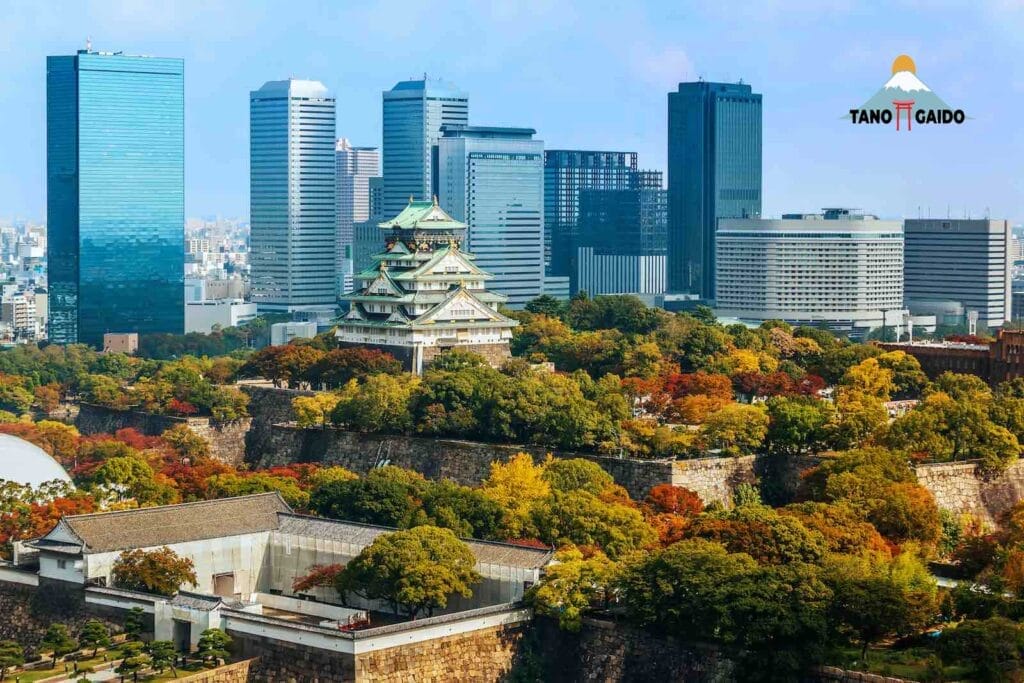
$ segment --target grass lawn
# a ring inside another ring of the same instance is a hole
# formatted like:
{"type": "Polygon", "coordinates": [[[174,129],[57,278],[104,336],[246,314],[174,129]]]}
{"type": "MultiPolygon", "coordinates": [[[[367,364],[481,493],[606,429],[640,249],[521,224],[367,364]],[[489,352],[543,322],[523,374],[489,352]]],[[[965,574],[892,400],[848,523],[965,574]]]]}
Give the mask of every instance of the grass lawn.
{"type": "MultiPolygon", "coordinates": [[[[860,651],[855,648],[846,648],[838,651],[827,663],[832,666],[837,666],[862,672],[895,677],[916,681],[925,681],[928,670],[928,660],[936,653],[927,647],[914,647],[905,649],[869,648],[865,664],[859,661],[860,651]]],[[[943,666],[943,680],[961,680],[971,672],[970,668],[958,665],[943,666]]]]}

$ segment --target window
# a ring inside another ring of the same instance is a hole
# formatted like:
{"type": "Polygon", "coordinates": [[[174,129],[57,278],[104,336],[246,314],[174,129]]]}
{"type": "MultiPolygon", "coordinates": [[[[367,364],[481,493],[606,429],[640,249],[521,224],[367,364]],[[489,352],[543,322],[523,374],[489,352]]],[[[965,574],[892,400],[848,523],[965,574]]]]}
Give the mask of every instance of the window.
{"type": "Polygon", "coordinates": [[[58,559],[57,562],[57,568],[63,570],[67,568],[67,560],[62,559],[58,559]]]}

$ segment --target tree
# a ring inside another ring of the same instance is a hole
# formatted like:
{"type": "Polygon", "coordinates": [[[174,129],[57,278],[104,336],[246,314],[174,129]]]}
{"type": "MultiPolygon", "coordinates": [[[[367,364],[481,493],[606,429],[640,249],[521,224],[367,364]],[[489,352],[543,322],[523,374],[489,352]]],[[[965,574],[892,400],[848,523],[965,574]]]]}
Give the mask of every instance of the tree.
{"type": "Polygon", "coordinates": [[[658,512],[663,513],[677,514],[692,517],[700,514],[704,508],[702,501],[696,493],[686,488],[669,484],[660,484],[652,487],[646,498],[645,502],[658,512]]]}
{"type": "Polygon", "coordinates": [[[146,648],[150,658],[152,666],[162,673],[165,669],[170,668],[175,678],[177,677],[175,663],[177,656],[173,642],[169,640],[154,640],[149,643],[146,648]]]}
{"type": "Polygon", "coordinates": [[[84,626],[79,636],[79,641],[82,646],[93,648],[93,657],[95,657],[99,648],[108,646],[111,642],[109,631],[103,623],[94,619],[90,619],[84,626]]]}
{"type": "Polygon", "coordinates": [[[412,529],[381,535],[349,562],[338,576],[335,585],[341,595],[355,593],[367,599],[380,599],[388,603],[396,613],[403,611],[413,619],[423,612],[432,615],[434,609],[446,607],[451,595],[458,594],[469,598],[472,594],[472,586],[481,578],[474,569],[476,561],[470,549],[449,530],[428,526],[420,526],[412,529]]]}
{"type": "Polygon", "coordinates": [[[401,375],[403,368],[401,362],[388,353],[375,349],[354,347],[330,350],[310,368],[306,377],[313,386],[322,386],[328,389],[339,389],[353,379],[361,381],[372,375],[378,374],[401,375]]]}
{"type": "Polygon", "coordinates": [[[216,474],[207,478],[204,483],[207,497],[213,498],[232,497],[269,492],[277,492],[293,508],[305,508],[309,500],[309,494],[301,488],[295,478],[284,476],[276,476],[262,472],[236,474],[231,472],[216,474]]]}
{"type": "Polygon", "coordinates": [[[183,558],[167,546],[159,549],[150,551],[139,549],[123,551],[113,565],[112,574],[114,583],[126,589],[155,593],[167,596],[175,595],[183,584],[195,585],[197,580],[193,561],[189,558],[183,558]]]}
{"type": "Polygon", "coordinates": [[[526,303],[525,310],[533,314],[547,316],[552,318],[556,318],[563,314],[566,307],[564,302],[552,296],[544,294],[537,297],[526,303]]]}
{"type": "Polygon", "coordinates": [[[161,438],[166,442],[183,458],[187,458],[193,462],[210,456],[210,444],[206,439],[192,431],[186,424],[177,424],[161,433],[161,438]]]}
{"type": "Polygon", "coordinates": [[[877,358],[869,358],[848,369],[841,380],[841,384],[850,389],[884,401],[888,400],[892,392],[895,388],[893,371],[881,365],[877,358]]]}
{"type": "Polygon", "coordinates": [[[584,491],[596,495],[600,493],[614,482],[612,476],[606,472],[597,464],[581,458],[551,460],[545,466],[543,477],[549,484],[553,490],[564,492],[577,491],[584,491]]]}
{"type": "Polygon", "coordinates": [[[293,581],[292,590],[295,593],[302,593],[318,587],[333,587],[338,575],[344,568],[345,564],[331,564],[329,565],[312,565],[304,576],[300,576],[293,581]]]}
{"type": "Polygon", "coordinates": [[[508,462],[492,461],[488,478],[481,485],[481,493],[498,503],[507,513],[506,520],[510,537],[521,537],[535,532],[530,517],[533,507],[549,496],[551,488],[544,476],[544,466],[534,464],[532,457],[525,453],[517,453],[508,462]]]}
{"type": "Polygon", "coordinates": [[[332,421],[358,431],[367,432],[403,433],[412,428],[412,419],[409,410],[409,399],[420,380],[408,376],[398,377],[382,374],[369,376],[354,392],[344,392],[332,415],[332,421]]]}
{"type": "Polygon", "coordinates": [[[310,494],[309,507],[316,514],[327,517],[365,523],[399,527],[407,527],[424,522],[420,502],[427,486],[426,481],[417,473],[391,466],[371,470],[363,479],[340,480],[332,481],[316,486],[310,494]]]}
{"type": "Polygon", "coordinates": [[[317,427],[325,429],[333,412],[340,400],[340,396],[333,393],[320,392],[312,396],[301,396],[293,399],[292,404],[298,426],[304,428],[317,427]]]}
{"type": "Polygon", "coordinates": [[[496,502],[478,490],[457,484],[449,480],[444,480],[437,482],[431,482],[426,488],[422,499],[423,511],[427,518],[427,523],[450,529],[461,537],[496,540],[508,537],[505,510],[496,502]]]}
{"type": "Polygon", "coordinates": [[[906,553],[894,559],[881,555],[867,556],[832,555],[824,574],[835,596],[830,611],[834,623],[861,646],[862,661],[870,645],[887,636],[911,634],[928,625],[933,618],[938,607],[935,582],[919,559],[906,553]]]}
{"type": "Polygon", "coordinates": [[[607,605],[616,568],[615,564],[598,550],[587,557],[577,548],[571,547],[559,552],[555,557],[556,563],[547,568],[544,579],[541,583],[531,588],[526,598],[538,613],[557,618],[561,629],[574,632],[579,631],[584,613],[597,601],[607,605]]]}
{"type": "Polygon", "coordinates": [[[968,620],[951,629],[945,629],[940,636],[938,648],[943,660],[950,663],[965,661],[970,663],[978,680],[989,682],[1016,680],[1015,673],[1019,671],[1021,659],[1024,654],[1024,630],[1021,625],[1002,617],[993,617],[982,621],[968,620]]]}
{"type": "Polygon", "coordinates": [[[200,634],[200,638],[197,645],[197,656],[204,662],[214,662],[226,660],[230,657],[230,653],[227,648],[231,645],[232,638],[222,630],[218,628],[210,628],[205,630],[200,634]]]}
{"type": "Polygon", "coordinates": [[[122,678],[127,674],[131,675],[134,681],[138,681],[138,672],[147,666],[150,662],[150,658],[144,652],[144,645],[140,642],[130,642],[125,644],[121,648],[121,652],[122,660],[115,669],[116,673],[121,674],[122,678]]]}
{"type": "Polygon", "coordinates": [[[731,554],[720,544],[701,539],[680,541],[664,549],[638,556],[625,563],[617,583],[621,603],[630,619],[642,626],[654,628],[686,640],[700,640],[718,631],[725,621],[729,612],[728,586],[757,567],[753,559],[743,554],[731,554]]]}
{"type": "Polygon", "coordinates": [[[837,411],[837,418],[831,428],[831,439],[839,448],[855,448],[860,446],[885,425],[888,419],[888,412],[880,398],[853,388],[841,387],[836,390],[835,400],[837,411]]]}
{"type": "Polygon", "coordinates": [[[826,445],[828,436],[828,428],[833,418],[834,410],[829,403],[808,397],[798,397],[792,398],[778,397],[767,400],[768,415],[770,420],[767,436],[767,441],[770,451],[781,454],[795,454],[818,451],[826,445]]]}
{"type": "Polygon", "coordinates": [[[24,663],[24,650],[20,644],[13,640],[0,641],[0,681],[4,680],[8,669],[24,663]]]}
{"type": "Polygon", "coordinates": [[[70,635],[68,627],[64,624],[60,623],[52,623],[48,628],[40,644],[43,649],[52,651],[53,667],[56,667],[58,658],[71,653],[78,649],[78,642],[70,635]]]}
{"type": "Polygon", "coordinates": [[[129,611],[126,616],[123,628],[124,632],[129,640],[137,640],[140,636],[143,630],[145,617],[144,613],[141,607],[136,606],[129,611]]]}
{"type": "Polygon", "coordinates": [[[59,384],[54,383],[38,386],[33,390],[34,398],[34,403],[39,409],[45,413],[51,413],[59,407],[62,394],[59,384]]]}
{"type": "Polygon", "coordinates": [[[720,451],[722,455],[733,457],[752,454],[761,448],[768,433],[769,419],[767,412],[759,406],[732,403],[709,415],[701,427],[699,434],[702,447],[708,450],[720,451]]]}
{"type": "Polygon", "coordinates": [[[555,490],[547,501],[541,503],[534,510],[534,519],[541,541],[559,546],[571,543],[579,546],[590,545],[597,546],[613,559],[617,559],[633,551],[647,547],[656,541],[656,534],[637,509],[615,502],[606,502],[586,490],[576,490],[565,492],[555,490]]]}
{"type": "Polygon", "coordinates": [[[818,533],[807,529],[797,518],[781,515],[770,507],[757,503],[735,507],[731,510],[708,513],[699,517],[687,528],[686,533],[690,538],[702,538],[718,542],[734,553],[743,553],[763,564],[783,564],[795,562],[819,563],[827,553],[825,539],[818,533]]]}

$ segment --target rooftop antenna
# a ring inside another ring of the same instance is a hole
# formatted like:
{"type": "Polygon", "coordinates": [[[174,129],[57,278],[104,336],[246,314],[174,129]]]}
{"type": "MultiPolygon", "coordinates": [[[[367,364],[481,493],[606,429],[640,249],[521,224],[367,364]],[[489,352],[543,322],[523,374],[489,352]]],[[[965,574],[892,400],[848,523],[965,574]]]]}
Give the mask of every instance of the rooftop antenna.
{"type": "Polygon", "coordinates": [[[86,51],[89,52],[92,50],[92,44],[91,37],[87,37],[86,42],[86,51]]]}

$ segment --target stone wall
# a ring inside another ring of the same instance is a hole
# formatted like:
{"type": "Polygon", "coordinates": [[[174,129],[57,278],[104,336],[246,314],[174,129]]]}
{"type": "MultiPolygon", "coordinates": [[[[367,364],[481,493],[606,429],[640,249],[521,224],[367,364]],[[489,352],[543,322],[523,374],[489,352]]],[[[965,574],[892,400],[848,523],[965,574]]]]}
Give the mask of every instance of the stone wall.
{"type": "Polygon", "coordinates": [[[105,621],[112,632],[120,632],[122,621],[105,619],[101,616],[85,610],[80,590],[64,588],[58,585],[42,584],[38,587],[0,581],[0,640],[14,640],[32,652],[38,647],[48,627],[53,623],[65,623],[74,637],[78,635],[87,620],[97,618],[105,621]]]}
{"type": "MultiPolygon", "coordinates": [[[[279,424],[271,427],[266,436],[256,439],[250,432],[247,460],[253,468],[262,468],[298,462],[307,463],[311,462],[342,466],[362,475],[380,465],[389,464],[415,470],[430,479],[449,479],[467,485],[476,485],[488,476],[492,461],[506,461],[519,452],[526,452],[539,461],[552,451],[538,446],[513,445],[377,434],[366,434],[334,429],[305,429],[279,424]]],[[[652,461],[625,459],[573,452],[553,452],[553,456],[567,458],[580,457],[596,462],[607,471],[636,498],[643,498],[654,485],[672,482],[673,463],[669,461],[652,461]]]]}
{"type": "Polygon", "coordinates": [[[501,681],[508,675],[519,652],[526,625],[520,624],[511,626],[500,626],[366,653],[356,656],[355,676],[358,683],[404,683],[408,681],[501,681]]]}
{"type": "Polygon", "coordinates": [[[625,624],[585,618],[578,634],[559,630],[555,621],[538,618],[527,644],[533,649],[526,659],[539,657],[539,666],[543,671],[542,680],[571,682],[620,683],[648,681],[686,681],[690,683],[732,682],[733,664],[710,646],[683,644],[670,637],[658,636],[625,624]]]}
{"type": "Polygon", "coordinates": [[[333,683],[346,683],[355,680],[354,656],[318,649],[236,632],[229,629],[228,633],[232,638],[232,651],[237,655],[248,658],[251,662],[247,681],[263,683],[296,683],[300,682],[333,683]]]}
{"type": "Polygon", "coordinates": [[[248,659],[242,661],[226,665],[215,669],[177,678],[180,683],[246,683],[253,679],[249,674],[258,660],[248,659]]]}
{"type": "Polygon", "coordinates": [[[834,667],[820,667],[816,673],[816,680],[826,683],[913,683],[904,679],[889,677],[873,674],[845,670],[834,667]]]}
{"type": "Polygon", "coordinates": [[[916,468],[919,483],[932,492],[939,507],[958,514],[968,514],[990,525],[998,524],[1003,514],[1024,498],[1024,461],[1018,461],[1001,474],[988,476],[978,471],[978,464],[971,462],[932,464],[921,465],[916,468]]]}
{"type": "Polygon", "coordinates": [[[248,418],[227,422],[219,422],[203,417],[186,418],[135,411],[122,411],[83,402],[75,419],[75,425],[82,434],[112,433],[125,428],[131,428],[149,436],[158,436],[168,429],[179,424],[186,424],[197,434],[205,438],[210,443],[212,455],[223,461],[236,466],[243,463],[245,451],[245,437],[250,430],[252,419],[248,418]]]}

